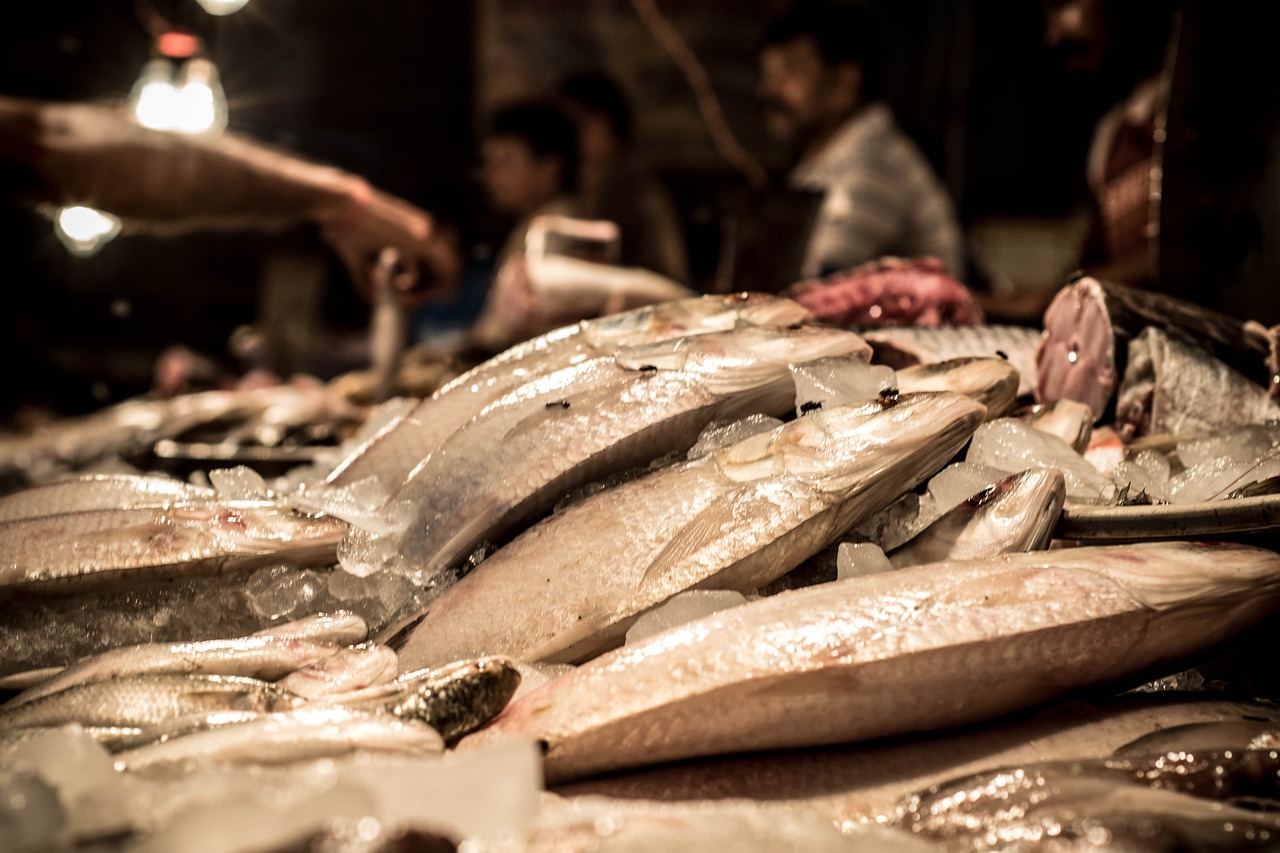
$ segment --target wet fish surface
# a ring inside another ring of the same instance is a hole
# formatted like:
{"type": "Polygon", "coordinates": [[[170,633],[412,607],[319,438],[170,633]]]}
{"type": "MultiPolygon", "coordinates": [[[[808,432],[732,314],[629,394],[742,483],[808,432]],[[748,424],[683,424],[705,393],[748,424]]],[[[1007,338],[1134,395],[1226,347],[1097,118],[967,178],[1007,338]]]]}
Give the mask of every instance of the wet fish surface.
{"type": "Polygon", "coordinates": [[[161,506],[211,499],[215,496],[214,490],[190,484],[172,477],[125,474],[100,474],[71,477],[55,482],[23,489],[0,497],[0,523],[91,510],[136,508],[148,506],[161,506]]]}
{"type": "Polygon", "coordinates": [[[615,769],[730,752],[847,742],[971,723],[1023,708],[1087,685],[1116,680],[1213,645],[1274,611],[1280,603],[1280,555],[1253,546],[1180,542],[1074,548],[1006,556],[993,560],[948,561],[785,592],[662,632],[637,645],[610,652],[520,698],[487,728],[461,742],[461,749],[510,734],[545,742],[547,780],[557,782],[615,769]],[[994,667],[1003,674],[995,683],[972,677],[994,667]]]}
{"type": "Polygon", "coordinates": [[[988,419],[999,417],[1010,411],[1016,401],[1019,376],[1017,369],[1001,358],[973,356],[952,358],[941,362],[903,368],[896,371],[899,392],[906,393],[924,391],[950,391],[971,397],[986,406],[988,419]]]}
{"type": "Polygon", "coordinates": [[[551,516],[490,557],[437,598],[400,646],[401,667],[436,665],[461,657],[495,653],[529,661],[572,662],[617,644],[635,617],[686,588],[719,588],[755,591],[838,538],[844,531],[921,481],[957,453],[981,421],[983,406],[949,392],[902,395],[894,401],[824,408],[695,460],[664,469],[589,497],[551,516]]]}
{"type": "Polygon", "coordinates": [[[325,480],[338,488],[372,476],[390,493],[399,487],[417,465],[474,416],[512,390],[536,378],[587,359],[607,355],[621,347],[703,332],[726,330],[740,322],[758,325],[784,325],[811,320],[810,312],[791,300],[762,293],[745,293],[720,296],[701,296],[643,307],[602,318],[585,320],[550,332],[510,348],[455,377],[405,415],[374,436],[338,463],[325,480]]]}
{"type": "Polygon", "coordinates": [[[838,329],[798,326],[782,328],[752,327],[695,335],[620,351],[616,357],[591,360],[517,389],[456,433],[418,467],[390,503],[408,507],[409,521],[403,533],[379,542],[355,527],[338,552],[344,567],[366,563],[402,565],[426,582],[461,562],[481,543],[505,536],[550,510],[556,501],[576,487],[690,447],[709,423],[757,412],[784,413],[793,407],[795,391],[788,364],[839,354],[864,359],[870,351],[858,336],[838,329]]]}
{"type": "Polygon", "coordinates": [[[1034,394],[1036,373],[1035,353],[1042,336],[1041,329],[1015,325],[987,325],[965,326],[956,325],[933,328],[908,326],[867,328],[853,327],[873,348],[872,363],[886,365],[895,369],[939,363],[953,359],[978,356],[1005,358],[1018,373],[1017,397],[1025,397],[1034,394]]]}

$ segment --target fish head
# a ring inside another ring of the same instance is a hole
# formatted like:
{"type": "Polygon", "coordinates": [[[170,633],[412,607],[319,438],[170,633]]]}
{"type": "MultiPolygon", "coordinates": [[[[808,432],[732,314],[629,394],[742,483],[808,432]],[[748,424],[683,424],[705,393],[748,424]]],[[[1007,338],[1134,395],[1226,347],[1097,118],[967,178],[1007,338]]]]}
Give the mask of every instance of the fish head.
{"type": "Polygon", "coordinates": [[[628,369],[656,369],[660,371],[681,371],[693,375],[713,393],[725,395],[784,379],[790,382],[790,365],[825,358],[842,356],[864,361],[870,358],[870,348],[859,335],[836,327],[800,323],[784,326],[742,326],[729,330],[692,335],[620,349],[615,356],[616,364],[628,369]]]}
{"type": "Polygon", "coordinates": [[[934,392],[885,397],[847,405],[819,408],[770,432],[758,434],[718,452],[716,462],[727,476],[740,481],[782,474],[805,481],[822,491],[843,493],[857,487],[891,453],[927,452],[932,448],[947,458],[956,453],[985,417],[985,406],[970,398],[947,392],[934,392]]]}
{"type": "Polygon", "coordinates": [[[335,518],[321,515],[305,515],[271,501],[226,501],[174,506],[167,514],[167,520],[177,527],[200,530],[212,537],[231,543],[238,549],[271,551],[292,543],[338,543],[348,531],[347,524],[335,518]]]}
{"type": "Polygon", "coordinates": [[[1136,599],[1154,611],[1178,608],[1213,612],[1220,621],[1223,607],[1238,603],[1238,608],[1265,612],[1280,607],[1280,555],[1267,549],[1245,544],[1223,542],[1177,541],[1110,547],[1106,549],[1106,574],[1136,599]]]}
{"type": "Polygon", "coordinates": [[[1051,536],[1065,501],[1066,492],[1065,477],[1061,470],[1052,468],[1033,468],[1001,479],[970,498],[954,510],[971,516],[972,522],[982,529],[981,535],[989,541],[1018,543],[1018,550],[1037,550],[1045,547],[1051,536]]]}

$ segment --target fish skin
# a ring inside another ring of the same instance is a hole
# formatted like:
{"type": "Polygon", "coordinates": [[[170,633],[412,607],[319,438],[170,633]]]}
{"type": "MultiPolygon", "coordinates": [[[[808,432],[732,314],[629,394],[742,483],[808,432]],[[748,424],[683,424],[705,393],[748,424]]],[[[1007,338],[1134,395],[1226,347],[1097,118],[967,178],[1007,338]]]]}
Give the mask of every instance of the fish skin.
{"type": "Polygon", "coordinates": [[[977,559],[1024,551],[1042,550],[1048,546],[1065,502],[1066,488],[1064,475],[1058,469],[1030,469],[1003,479],[949,511],[908,542],[888,554],[889,561],[897,568],[948,559],[977,559]]]}
{"type": "Polygon", "coordinates": [[[407,414],[378,433],[339,462],[325,479],[330,486],[341,487],[373,476],[389,494],[398,488],[421,461],[487,406],[528,381],[584,360],[610,354],[619,347],[707,331],[725,330],[740,322],[758,325],[784,325],[811,320],[812,314],[794,301],[763,293],[741,293],[724,295],[707,295],[652,305],[559,328],[505,350],[449,381],[407,414]]]}
{"type": "Polygon", "coordinates": [[[391,648],[379,643],[365,643],[360,645],[344,648],[309,665],[299,667],[279,680],[279,687],[296,695],[311,699],[324,695],[345,692],[393,680],[397,671],[397,655],[391,648]]]}
{"type": "Polygon", "coordinates": [[[753,591],[777,578],[839,537],[850,526],[913,487],[955,455],[983,419],[982,405],[957,394],[902,395],[893,405],[875,401],[818,410],[764,434],[756,435],[700,459],[667,468],[587,498],[553,515],[494,554],[437,598],[400,647],[401,666],[412,668],[483,654],[499,654],[526,661],[572,661],[618,644],[635,617],[686,588],[723,588],[753,591]]]}
{"type": "MultiPolygon", "coordinates": [[[[795,390],[788,364],[835,354],[864,359],[870,351],[858,336],[839,329],[800,325],[782,328],[749,326],[690,336],[618,351],[617,356],[590,360],[518,388],[453,435],[418,467],[390,502],[410,508],[411,520],[403,534],[390,538],[382,557],[403,566],[426,583],[464,560],[480,543],[502,537],[550,510],[556,501],[576,487],[690,447],[711,421],[758,412],[781,414],[793,407],[795,390]]],[[[338,551],[344,565],[365,547],[365,534],[356,527],[338,551]]]]}
{"type": "Polygon", "coordinates": [[[309,640],[343,646],[361,643],[368,639],[369,629],[364,617],[351,611],[338,610],[330,612],[319,612],[297,619],[270,626],[254,633],[255,637],[273,637],[281,639],[292,639],[309,640]]]}
{"type": "Polygon", "coordinates": [[[77,723],[86,727],[115,727],[146,726],[199,712],[248,710],[271,711],[298,705],[301,700],[262,680],[233,676],[162,674],[126,677],[74,686],[42,698],[13,707],[0,707],[0,731],[33,726],[47,726],[77,723]]]}
{"type": "Polygon", "coordinates": [[[189,761],[277,764],[370,750],[417,755],[434,755],[443,751],[444,745],[439,733],[417,721],[344,708],[307,706],[215,727],[116,753],[115,766],[120,771],[135,771],[161,764],[189,761]]]}
{"type": "Polygon", "coordinates": [[[186,673],[251,677],[267,681],[274,681],[339,653],[339,647],[310,641],[269,637],[251,637],[226,640],[212,640],[176,643],[159,643],[119,647],[72,664],[50,679],[15,696],[5,707],[14,707],[73,686],[121,677],[164,673],[179,674],[186,673]]]}
{"type": "Polygon", "coordinates": [[[270,501],[210,501],[161,507],[87,511],[0,524],[0,595],[27,592],[46,594],[72,593],[123,581],[191,574],[216,574],[278,563],[308,566],[334,563],[337,546],[347,531],[347,523],[325,516],[305,516],[270,501]]]}
{"type": "Polygon", "coordinates": [[[409,673],[400,680],[411,689],[391,707],[391,712],[400,718],[420,720],[439,732],[449,746],[455,745],[461,738],[486,724],[506,707],[519,686],[521,677],[513,662],[496,656],[460,661],[424,672],[409,673]]]}
{"type": "Polygon", "coordinates": [[[907,326],[867,328],[853,327],[873,348],[872,363],[901,369],[914,365],[931,364],[962,357],[981,356],[1006,358],[1019,374],[1017,397],[1034,395],[1037,374],[1035,356],[1042,337],[1041,330],[1025,326],[993,325],[927,327],[907,326]]]}
{"type": "Polygon", "coordinates": [[[162,506],[214,498],[215,492],[211,489],[197,486],[166,476],[122,474],[95,474],[69,478],[46,484],[29,487],[0,497],[0,523],[90,510],[135,508],[145,506],[162,506]]]}
{"type": "Polygon", "coordinates": [[[1274,727],[1280,719],[1276,708],[1266,702],[1232,702],[1210,694],[1144,693],[1093,702],[1073,700],[1003,717],[995,724],[839,746],[715,757],[566,782],[551,788],[558,796],[696,803],[720,800],[765,800],[818,813],[838,825],[891,824],[901,819],[903,802],[919,791],[996,767],[1073,760],[1101,760],[1119,752],[1128,744],[1198,726],[1234,726],[1274,727]]]}
{"type": "Polygon", "coordinates": [[[995,357],[968,356],[954,358],[939,362],[908,367],[896,371],[899,391],[903,393],[926,391],[950,391],[972,397],[987,406],[987,420],[1003,416],[1013,408],[1017,397],[1019,373],[1008,361],[995,357]]]}
{"type": "Polygon", "coordinates": [[[785,592],[694,621],[597,658],[513,702],[491,725],[462,741],[460,750],[512,735],[545,742],[545,777],[552,783],[612,770],[704,755],[849,742],[962,725],[1022,709],[1085,686],[1118,680],[1202,650],[1263,618],[1280,604],[1280,555],[1247,545],[1164,542],[1116,546],[1085,547],[1005,556],[991,560],[948,561],[785,592]],[[972,676],[997,666],[1004,675],[996,684],[972,676]]]}

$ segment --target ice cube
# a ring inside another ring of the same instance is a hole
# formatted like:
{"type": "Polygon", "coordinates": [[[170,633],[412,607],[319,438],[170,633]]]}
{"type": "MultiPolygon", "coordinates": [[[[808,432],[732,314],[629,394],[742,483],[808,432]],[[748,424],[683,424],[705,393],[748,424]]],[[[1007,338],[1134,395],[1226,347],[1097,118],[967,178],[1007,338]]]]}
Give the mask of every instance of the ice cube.
{"type": "Polygon", "coordinates": [[[873,542],[846,542],[839,545],[837,560],[837,580],[843,580],[892,570],[893,566],[881,548],[873,542]]]}
{"type": "Polygon", "coordinates": [[[886,390],[898,388],[897,374],[890,368],[882,365],[871,365],[857,359],[845,357],[829,357],[790,366],[796,388],[796,412],[800,413],[813,404],[828,406],[846,405],[877,398],[886,390]]]}
{"type": "Polygon", "coordinates": [[[975,432],[965,456],[965,461],[990,466],[1012,475],[1036,466],[1061,469],[1065,479],[1068,499],[1084,503],[1109,503],[1116,493],[1115,484],[1060,438],[1038,431],[1015,418],[1003,417],[981,424],[975,432]]]}
{"type": "Polygon", "coordinates": [[[724,609],[746,603],[746,598],[742,593],[731,590],[687,590],[673,596],[663,603],[641,615],[626,633],[626,642],[630,644],[639,642],[655,634],[724,609]]]}
{"type": "Polygon", "coordinates": [[[26,763],[59,793],[63,802],[70,803],[89,791],[114,784],[118,777],[109,753],[79,725],[70,725],[37,734],[24,740],[11,752],[10,761],[14,763],[26,763]]]}
{"type": "Polygon", "coordinates": [[[713,423],[704,429],[695,445],[688,451],[687,458],[693,460],[709,454],[757,434],[775,429],[782,425],[782,420],[762,414],[756,414],[738,420],[725,423],[713,423]]]}
{"type": "Polygon", "coordinates": [[[325,584],[321,574],[316,571],[281,565],[256,570],[243,585],[252,610],[267,620],[295,618],[315,610],[313,603],[325,584]]]}
{"type": "Polygon", "coordinates": [[[209,479],[221,500],[266,500],[272,495],[262,475],[250,468],[242,465],[230,468],[209,470],[209,479]]]}
{"type": "Polygon", "coordinates": [[[0,853],[13,853],[57,848],[53,843],[57,834],[67,823],[67,814],[57,792],[36,770],[26,763],[7,763],[0,771],[0,853]]]}

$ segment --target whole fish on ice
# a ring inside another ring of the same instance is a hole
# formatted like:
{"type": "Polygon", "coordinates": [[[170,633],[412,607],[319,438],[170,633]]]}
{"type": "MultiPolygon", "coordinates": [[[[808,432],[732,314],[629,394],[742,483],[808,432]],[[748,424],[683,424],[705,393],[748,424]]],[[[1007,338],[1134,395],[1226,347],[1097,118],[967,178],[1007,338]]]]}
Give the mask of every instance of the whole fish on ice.
{"type": "Polygon", "coordinates": [[[669,467],[581,500],[523,533],[435,599],[398,649],[402,667],[426,666],[477,655],[500,654],[524,661],[576,661],[619,643],[636,616],[690,587],[753,591],[778,578],[940,467],[962,447],[983,417],[982,405],[952,393],[921,393],[883,402],[824,408],[690,462],[669,467]]]}
{"type": "Polygon", "coordinates": [[[1163,542],[1137,545],[1086,547],[1005,556],[992,560],[948,561],[780,593],[655,635],[637,645],[610,652],[520,698],[489,726],[461,742],[460,749],[513,735],[544,742],[547,779],[554,782],[622,768],[705,755],[855,741],[971,723],[1030,706],[1082,686],[1112,681],[1174,661],[1223,640],[1280,608],[1280,554],[1245,545],[1163,542]],[[999,678],[974,677],[996,671],[999,678]]]}
{"type": "Polygon", "coordinates": [[[591,358],[612,354],[618,348],[692,334],[730,329],[739,323],[782,326],[812,319],[809,311],[791,300],[762,293],[743,293],[724,295],[706,295],[651,305],[600,318],[589,319],[555,330],[507,349],[449,381],[417,406],[351,452],[328,474],[327,483],[339,488],[366,478],[374,477],[388,494],[398,488],[423,459],[480,411],[514,389],[544,375],[591,358]]]}
{"type": "Polygon", "coordinates": [[[865,360],[870,351],[858,336],[840,329],[801,325],[785,327],[743,327],[621,349],[616,356],[589,360],[525,385],[493,404],[429,456],[392,497],[389,506],[404,507],[409,518],[401,534],[380,541],[355,527],[338,552],[344,566],[366,573],[363,563],[398,565],[427,582],[460,563],[481,544],[503,536],[536,519],[573,488],[690,448],[706,425],[754,413],[783,414],[794,408],[795,386],[789,370],[790,364],[836,355],[865,360]]]}

